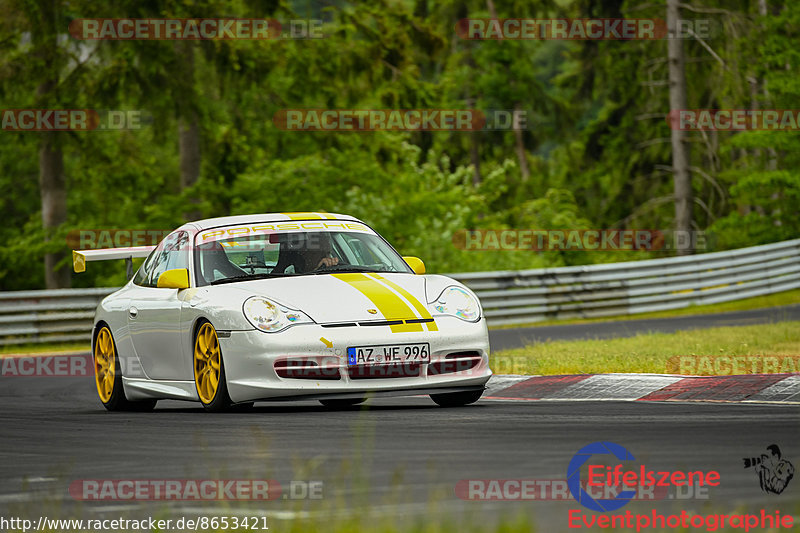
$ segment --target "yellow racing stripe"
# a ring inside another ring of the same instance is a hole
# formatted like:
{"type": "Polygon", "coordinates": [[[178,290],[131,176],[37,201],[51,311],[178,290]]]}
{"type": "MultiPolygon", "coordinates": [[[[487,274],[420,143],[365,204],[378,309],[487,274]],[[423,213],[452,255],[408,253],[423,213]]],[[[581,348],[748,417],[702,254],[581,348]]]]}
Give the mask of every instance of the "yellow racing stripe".
{"type": "MultiPolygon", "coordinates": [[[[425,306],[416,298],[402,287],[378,274],[367,274],[388,286],[398,293],[414,306],[422,319],[432,319],[431,315],[425,306]]],[[[435,322],[431,322],[425,323],[429,331],[438,331],[438,328],[435,322]]]]}
{"type": "MultiPolygon", "coordinates": [[[[394,292],[374,279],[360,273],[343,273],[341,274],[332,274],[332,276],[348,284],[360,292],[374,304],[386,320],[404,320],[417,318],[412,309],[394,292]]],[[[413,324],[398,324],[390,326],[392,333],[423,331],[422,324],[415,323],[413,324]]]]}
{"type": "Polygon", "coordinates": [[[293,220],[321,219],[322,218],[319,214],[311,212],[295,212],[291,213],[281,213],[293,220]]]}
{"type": "Polygon", "coordinates": [[[336,217],[327,213],[307,212],[294,212],[290,213],[280,213],[288,217],[292,220],[324,219],[335,219],[336,217]]]}

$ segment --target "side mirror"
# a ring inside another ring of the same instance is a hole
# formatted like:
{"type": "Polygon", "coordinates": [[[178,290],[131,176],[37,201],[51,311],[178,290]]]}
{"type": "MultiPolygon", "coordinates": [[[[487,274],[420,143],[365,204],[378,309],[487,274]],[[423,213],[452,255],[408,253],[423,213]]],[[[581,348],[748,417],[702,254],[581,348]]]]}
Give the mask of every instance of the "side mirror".
{"type": "Polygon", "coordinates": [[[420,275],[425,274],[426,270],[423,261],[416,257],[409,256],[407,257],[403,257],[403,259],[411,268],[415,274],[420,275]]]}
{"type": "Polygon", "coordinates": [[[163,272],[159,277],[157,281],[157,287],[160,288],[183,289],[189,288],[189,270],[184,268],[185,269],[173,269],[163,272]]]}

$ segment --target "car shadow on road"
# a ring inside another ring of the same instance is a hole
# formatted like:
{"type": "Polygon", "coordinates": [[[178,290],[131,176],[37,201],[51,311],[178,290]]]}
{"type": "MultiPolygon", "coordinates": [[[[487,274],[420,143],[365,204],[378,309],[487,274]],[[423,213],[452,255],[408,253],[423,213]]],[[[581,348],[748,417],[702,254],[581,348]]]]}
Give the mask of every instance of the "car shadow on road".
{"type": "MultiPolygon", "coordinates": [[[[333,413],[388,412],[418,411],[425,410],[458,413],[462,413],[475,409],[482,409],[492,405],[479,403],[462,407],[443,408],[432,403],[428,405],[424,403],[408,404],[371,404],[343,407],[329,407],[307,403],[303,404],[289,402],[285,403],[257,403],[251,408],[218,413],[221,416],[249,416],[261,414],[290,414],[313,413],[333,413]]],[[[178,402],[162,401],[152,412],[132,412],[110,413],[101,408],[83,411],[83,414],[100,414],[132,416],[156,416],[168,414],[198,414],[209,415],[217,413],[206,413],[202,407],[192,404],[182,405],[178,402]],[[161,405],[162,403],[171,405],[161,405]]]]}

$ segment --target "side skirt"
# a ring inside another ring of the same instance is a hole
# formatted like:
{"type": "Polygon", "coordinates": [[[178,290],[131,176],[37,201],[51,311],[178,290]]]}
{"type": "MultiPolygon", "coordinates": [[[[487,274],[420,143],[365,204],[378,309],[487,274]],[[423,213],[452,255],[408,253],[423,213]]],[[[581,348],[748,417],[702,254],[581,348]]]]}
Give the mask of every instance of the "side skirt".
{"type": "Polygon", "coordinates": [[[123,377],[123,384],[126,396],[129,400],[158,399],[170,399],[199,401],[194,381],[155,381],[138,378],[129,378],[123,377]]]}

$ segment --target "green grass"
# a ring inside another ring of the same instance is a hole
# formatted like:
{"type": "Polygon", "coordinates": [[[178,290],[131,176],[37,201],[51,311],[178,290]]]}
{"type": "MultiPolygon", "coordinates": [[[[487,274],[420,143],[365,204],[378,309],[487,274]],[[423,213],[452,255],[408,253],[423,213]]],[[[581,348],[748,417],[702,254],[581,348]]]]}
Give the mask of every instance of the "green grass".
{"type": "Polygon", "coordinates": [[[496,326],[489,329],[505,329],[526,326],[536,326],[570,324],[643,319],[660,318],[717,313],[755,309],[781,306],[800,303],[800,289],[778,293],[711,305],[693,305],[680,309],[611,317],[582,319],[549,320],[526,324],[502,326],[496,326]]]}
{"type": "Polygon", "coordinates": [[[641,334],[634,337],[602,340],[562,341],[536,343],[523,348],[495,352],[490,359],[492,370],[497,374],[537,374],[542,375],[600,373],[676,373],[668,360],[673,357],[691,355],[757,356],[762,355],[800,355],[800,322],[778,322],[780,323],[683,331],[670,334],[661,333],[641,334]]]}
{"type": "Polygon", "coordinates": [[[39,344],[31,344],[9,345],[0,346],[0,356],[11,354],[30,354],[49,353],[79,351],[89,351],[91,347],[89,343],[57,343],[49,344],[45,343],[39,344]]]}

